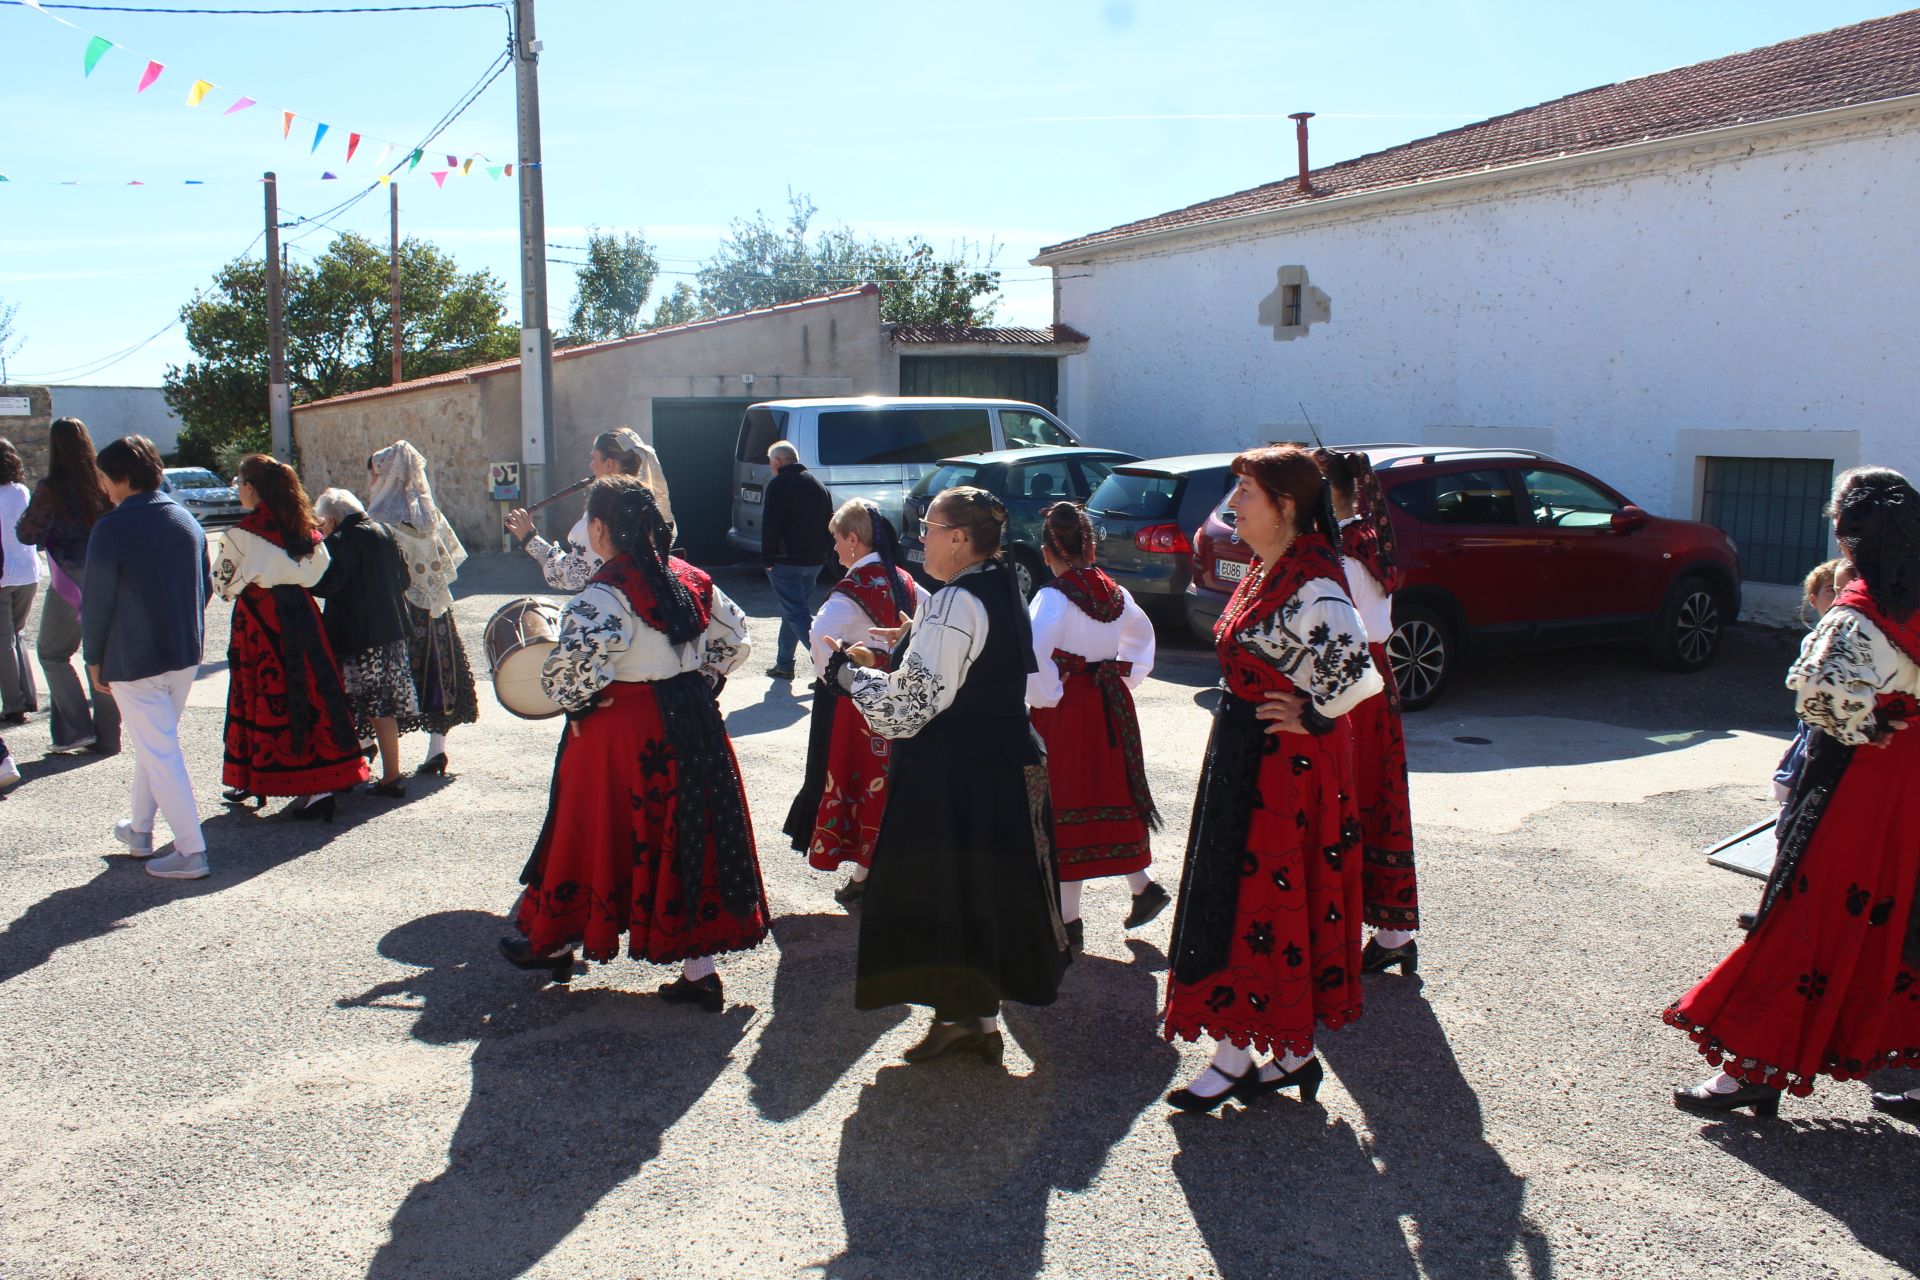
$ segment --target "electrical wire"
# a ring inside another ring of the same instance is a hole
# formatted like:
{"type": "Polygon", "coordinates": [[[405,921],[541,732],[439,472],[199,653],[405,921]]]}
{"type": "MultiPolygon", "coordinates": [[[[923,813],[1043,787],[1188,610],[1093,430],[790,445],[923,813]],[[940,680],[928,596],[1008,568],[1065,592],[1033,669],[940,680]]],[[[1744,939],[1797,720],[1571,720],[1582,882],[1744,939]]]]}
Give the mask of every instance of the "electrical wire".
{"type": "Polygon", "coordinates": [[[26,0],[0,0],[0,4],[53,10],[115,12],[158,15],[279,16],[324,16],[341,14],[396,13],[491,9],[504,11],[507,6],[499,0],[489,2],[437,3],[391,6],[368,6],[321,8],[166,8],[122,5],[37,2],[29,6],[26,0]]]}

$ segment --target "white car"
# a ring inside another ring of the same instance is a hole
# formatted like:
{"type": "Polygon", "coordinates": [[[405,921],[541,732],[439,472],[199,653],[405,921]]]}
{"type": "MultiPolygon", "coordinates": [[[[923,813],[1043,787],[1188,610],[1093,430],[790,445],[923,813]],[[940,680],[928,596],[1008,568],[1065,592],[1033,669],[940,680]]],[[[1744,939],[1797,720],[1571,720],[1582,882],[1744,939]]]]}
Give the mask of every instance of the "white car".
{"type": "Polygon", "coordinates": [[[183,505],[204,528],[223,528],[238,523],[246,514],[233,487],[210,470],[196,467],[173,467],[164,469],[161,490],[183,505]]]}

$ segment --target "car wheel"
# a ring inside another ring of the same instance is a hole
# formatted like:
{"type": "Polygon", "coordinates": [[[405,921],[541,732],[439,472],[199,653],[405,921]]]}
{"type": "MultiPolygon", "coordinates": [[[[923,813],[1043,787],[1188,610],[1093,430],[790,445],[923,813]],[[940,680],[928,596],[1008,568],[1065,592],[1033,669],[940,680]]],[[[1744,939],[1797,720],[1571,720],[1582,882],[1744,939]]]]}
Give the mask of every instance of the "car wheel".
{"type": "Polygon", "coordinates": [[[1394,632],[1386,647],[1403,710],[1419,710],[1429,705],[1438,697],[1451,673],[1456,657],[1456,651],[1451,631],[1445,619],[1438,611],[1422,604],[1408,604],[1399,609],[1394,632]]]}
{"type": "Polygon", "coordinates": [[[1727,622],[1719,595],[1708,579],[1696,576],[1684,579],[1672,589],[1650,641],[1650,655],[1655,663],[1668,669],[1683,672],[1699,671],[1709,665],[1717,654],[1727,622]]]}
{"type": "Polygon", "coordinates": [[[1009,556],[1023,601],[1030,603],[1034,593],[1044,581],[1044,567],[1032,552],[1022,547],[1012,548],[1009,556]]]}

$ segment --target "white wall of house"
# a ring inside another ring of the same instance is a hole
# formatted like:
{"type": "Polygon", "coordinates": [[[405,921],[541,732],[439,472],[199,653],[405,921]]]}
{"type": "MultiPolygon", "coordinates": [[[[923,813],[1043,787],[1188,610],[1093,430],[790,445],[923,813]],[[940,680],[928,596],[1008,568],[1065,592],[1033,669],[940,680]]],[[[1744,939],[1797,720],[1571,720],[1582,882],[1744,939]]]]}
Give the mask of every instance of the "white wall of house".
{"type": "Polygon", "coordinates": [[[87,425],[89,435],[98,447],[130,434],[144,435],[153,441],[161,455],[173,453],[183,423],[166,403],[160,387],[70,385],[50,387],[54,417],[77,417],[87,425]]]}
{"type": "Polygon", "coordinates": [[[1098,442],[1153,454],[1175,432],[1189,451],[1303,437],[1302,406],[1327,441],[1463,442],[1541,447],[1600,476],[1655,513],[1698,517],[1703,456],[1828,457],[1838,469],[1875,461],[1920,477],[1920,360],[1911,341],[1920,274],[1914,210],[1920,209],[1920,109],[1746,136],[1386,201],[1326,206],[1253,228],[1056,264],[1059,319],[1090,334],[1088,351],[1067,361],[1064,414],[1098,442]],[[1260,317],[1282,267],[1301,267],[1331,314],[1284,341],[1260,317]]]}

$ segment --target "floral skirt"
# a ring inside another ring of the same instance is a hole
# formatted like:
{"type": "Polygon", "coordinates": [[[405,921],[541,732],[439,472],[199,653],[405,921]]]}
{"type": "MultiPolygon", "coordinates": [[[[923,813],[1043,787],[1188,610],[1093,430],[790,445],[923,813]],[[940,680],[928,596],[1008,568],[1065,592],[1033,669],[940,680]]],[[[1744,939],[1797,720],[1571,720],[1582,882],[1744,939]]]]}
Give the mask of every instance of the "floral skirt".
{"type": "Polygon", "coordinates": [[[412,715],[400,717],[400,731],[404,733],[420,730],[444,734],[456,725],[475,723],[479,715],[476,683],[450,608],[436,617],[408,602],[406,608],[409,624],[407,643],[418,707],[412,715]]]}
{"type": "Polygon", "coordinates": [[[1055,822],[1054,839],[1062,882],[1132,874],[1151,864],[1148,825],[1133,796],[1129,779],[1129,750],[1137,761],[1142,746],[1138,739],[1112,730],[1104,694],[1093,675],[1083,672],[1066,676],[1061,701],[1052,708],[1034,708],[1030,718],[1047,747],[1047,773],[1055,822]]]}
{"type": "Polygon", "coordinates": [[[340,664],[342,681],[353,714],[356,731],[363,740],[373,736],[373,720],[390,716],[402,721],[419,716],[419,706],[407,642],[403,639],[360,653],[343,657],[340,664]]]}
{"type": "Polygon", "coordinates": [[[265,796],[300,796],[344,789],[368,778],[368,768],[353,734],[352,715],[312,597],[300,587],[263,588],[249,585],[234,603],[229,652],[229,688],[224,739],[223,781],[227,787],[265,796]]]}
{"type": "Polygon", "coordinates": [[[816,869],[832,871],[847,861],[869,868],[885,808],[891,743],[872,731],[852,699],[841,699],[835,709],[824,777],[808,852],[809,865],[816,869]]]}
{"type": "Polygon", "coordinates": [[[1365,922],[1382,929],[1411,930],[1419,928],[1418,901],[1406,755],[1400,700],[1385,646],[1376,643],[1368,648],[1386,684],[1385,690],[1364,702],[1351,713],[1355,750],[1355,788],[1364,840],[1362,887],[1365,922]]]}

